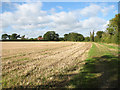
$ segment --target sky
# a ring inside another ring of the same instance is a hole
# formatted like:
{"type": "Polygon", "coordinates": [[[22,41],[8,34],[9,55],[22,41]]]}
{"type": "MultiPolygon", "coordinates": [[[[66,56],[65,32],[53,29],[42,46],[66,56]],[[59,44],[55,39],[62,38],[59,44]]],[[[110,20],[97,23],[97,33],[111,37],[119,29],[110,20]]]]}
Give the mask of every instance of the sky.
{"type": "Polygon", "coordinates": [[[26,35],[26,37],[31,38],[35,38],[42,35],[42,36],[48,31],[54,31],[60,35],[60,37],[63,37],[65,33],[66,34],[72,32],[83,34],[85,36],[89,36],[90,31],[94,31],[93,30],[96,32],[102,30],[100,31],[105,31],[110,19],[114,18],[115,14],[119,13],[118,12],[118,3],[116,2],[36,2],[2,2],[2,4],[0,6],[3,9],[1,10],[0,11],[0,16],[1,14],[2,18],[0,18],[2,22],[0,22],[1,23],[0,26],[2,30],[0,31],[1,35],[4,33],[10,34],[15,33],[22,35],[26,35]]]}

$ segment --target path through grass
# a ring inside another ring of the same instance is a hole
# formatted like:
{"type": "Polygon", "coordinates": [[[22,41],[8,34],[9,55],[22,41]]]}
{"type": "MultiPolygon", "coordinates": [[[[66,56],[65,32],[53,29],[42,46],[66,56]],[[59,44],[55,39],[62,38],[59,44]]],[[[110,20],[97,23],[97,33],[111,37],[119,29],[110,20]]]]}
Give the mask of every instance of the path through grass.
{"type": "MultiPolygon", "coordinates": [[[[112,50],[110,53],[109,49],[104,47],[105,46],[100,46],[99,44],[93,43],[92,47],[89,52],[88,54],[88,58],[89,59],[85,60],[85,64],[82,69],[81,69],[79,74],[78,74],[70,81],[68,86],[66,87],[79,88],[114,88],[118,87],[118,75],[120,75],[120,73],[118,71],[118,61],[119,63],[118,56],[117,57],[118,53],[116,50],[116,52],[112,52],[112,50]],[[113,53],[115,54],[117,55],[113,55],[113,53]]],[[[109,47],[110,48],[113,46],[109,47]]]]}

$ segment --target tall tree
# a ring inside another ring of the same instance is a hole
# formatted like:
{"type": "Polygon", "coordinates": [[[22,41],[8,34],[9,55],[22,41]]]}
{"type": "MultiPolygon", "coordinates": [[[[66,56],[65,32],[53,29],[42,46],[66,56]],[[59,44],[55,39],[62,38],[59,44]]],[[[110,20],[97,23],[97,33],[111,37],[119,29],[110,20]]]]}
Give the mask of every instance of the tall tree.
{"type": "Polygon", "coordinates": [[[90,41],[94,42],[94,29],[92,34],[90,31],[90,41]]]}
{"type": "Polygon", "coordinates": [[[116,14],[118,15],[114,15],[116,16],[110,20],[108,26],[108,28],[107,28],[105,33],[103,34],[102,41],[109,43],[118,43],[120,40],[120,36],[119,38],[120,32],[120,14],[116,14]]]}

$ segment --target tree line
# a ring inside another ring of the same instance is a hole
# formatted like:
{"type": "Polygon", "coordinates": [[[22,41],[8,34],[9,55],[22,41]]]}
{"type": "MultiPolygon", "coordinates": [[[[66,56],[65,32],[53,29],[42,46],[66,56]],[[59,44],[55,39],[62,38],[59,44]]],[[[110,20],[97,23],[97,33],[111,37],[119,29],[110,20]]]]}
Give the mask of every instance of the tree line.
{"type": "Polygon", "coordinates": [[[14,33],[11,35],[6,34],[2,34],[2,37],[1,37],[3,41],[14,40],[24,40],[37,41],[35,40],[44,41],[84,41],[85,38],[84,37],[82,34],[71,32],[73,33],[65,34],[64,37],[59,37],[59,33],[58,35],[55,31],[49,31],[47,32],[42,36],[44,37],[40,36],[36,37],[38,38],[33,38],[27,39],[29,38],[25,38],[25,35],[21,36],[15,33],[14,33]]]}
{"type": "Polygon", "coordinates": [[[28,40],[35,41],[33,40],[37,41],[35,40],[44,41],[84,41],[89,42],[87,41],[98,42],[113,43],[119,43],[120,37],[119,38],[120,32],[119,33],[120,29],[119,31],[120,27],[120,14],[116,14],[118,15],[114,15],[116,16],[110,20],[107,28],[105,31],[97,31],[96,33],[96,37],[94,31],[92,32],[90,32],[90,36],[89,37],[85,37],[81,34],[72,32],[73,33],[64,34],[64,37],[59,37],[59,33],[58,35],[55,31],[49,31],[44,34],[42,38],[42,36],[38,36],[37,38],[29,38],[31,39],[25,38],[25,35],[21,36],[15,33],[14,33],[11,35],[6,34],[2,34],[2,37],[1,37],[3,41],[6,40],[26,40],[30,41],[28,40]]]}

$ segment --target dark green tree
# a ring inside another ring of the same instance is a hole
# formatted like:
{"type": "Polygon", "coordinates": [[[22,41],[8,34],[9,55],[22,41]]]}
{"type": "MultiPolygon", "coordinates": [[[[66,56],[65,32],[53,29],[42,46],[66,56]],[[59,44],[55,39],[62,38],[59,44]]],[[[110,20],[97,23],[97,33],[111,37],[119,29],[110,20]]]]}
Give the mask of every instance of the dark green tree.
{"type": "Polygon", "coordinates": [[[45,33],[43,37],[45,41],[46,40],[51,41],[55,41],[59,40],[59,36],[56,32],[55,34],[55,31],[49,31],[45,33]]]}
{"type": "Polygon", "coordinates": [[[10,40],[11,39],[11,35],[8,35],[8,39],[10,40]]]}
{"type": "Polygon", "coordinates": [[[101,31],[97,31],[96,36],[97,34],[98,38],[102,38],[102,34],[105,32],[101,31]]]}
{"type": "Polygon", "coordinates": [[[85,37],[85,41],[88,41],[86,42],[90,41],[90,37],[85,37]]]}
{"type": "Polygon", "coordinates": [[[69,33],[69,37],[68,40],[71,41],[79,41],[78,38],[79,40],[78,35],[77,33],[69,33]]]}
{"type": "Polygon", "coordinates": [[[21,37],[19,36],[21,35],[18,35],[15,33],[13,33],[10,37],[11,40],[16,40],[21,37]]]}
{"type": "Polygon", "coordinates": [[[35,39],[33,38],[28,39],[32,41],[35,39]]]}
{"type": "Polygon", "coordinates": [[[69,39],[68,34],[64,34],[64,40],[67,41],[69,39]]]}
{"type": "Polygon", "coordinates": [[[60,41],[64,41],[64,38],[62,37],[59,38],[60,41]]]}
{"type": "Polygon", "coordinates": [[[106,31],[102,36],[102,40],[103,42],[112,43],[118,43],[120,40],[120,36],[119,38],[120,32],[120,14],[116,14],[118,15],[114,15],[116,16],[110,20],[108,25],[108,29],[107,27],[106,31]]]}
{"type": "Polygon", "coordinates": [[[77,41],[84,41],[85,39],[83,35],[81,34],[77,34],[77,39],[78,37],[77,41]]]}
{"type": "Polygon", "coordinates": [[[65,34],[64,35],[64,40],[67,41],[83,41],[84,40],[84,36],[82,34],[71,32],[73,33],[65,34]]]}
{"type": "Polygon", "coordinates": [[[4,40],[6,40],[8,38],[8,34],[2,34],[2,35],[1,39],[4,40]]]}
{"type": "Polygon", "coordinates": [[[42,36],[38,36],[38,38],[42,38],[42,36]]]}
{"type": "Polygon", "coordinates": [[[96,42],[100,42],[102,37],[102,34],[105,32],[101,31],[97,31],[96,36],[94,38],[95,43],[96,42]]]}

